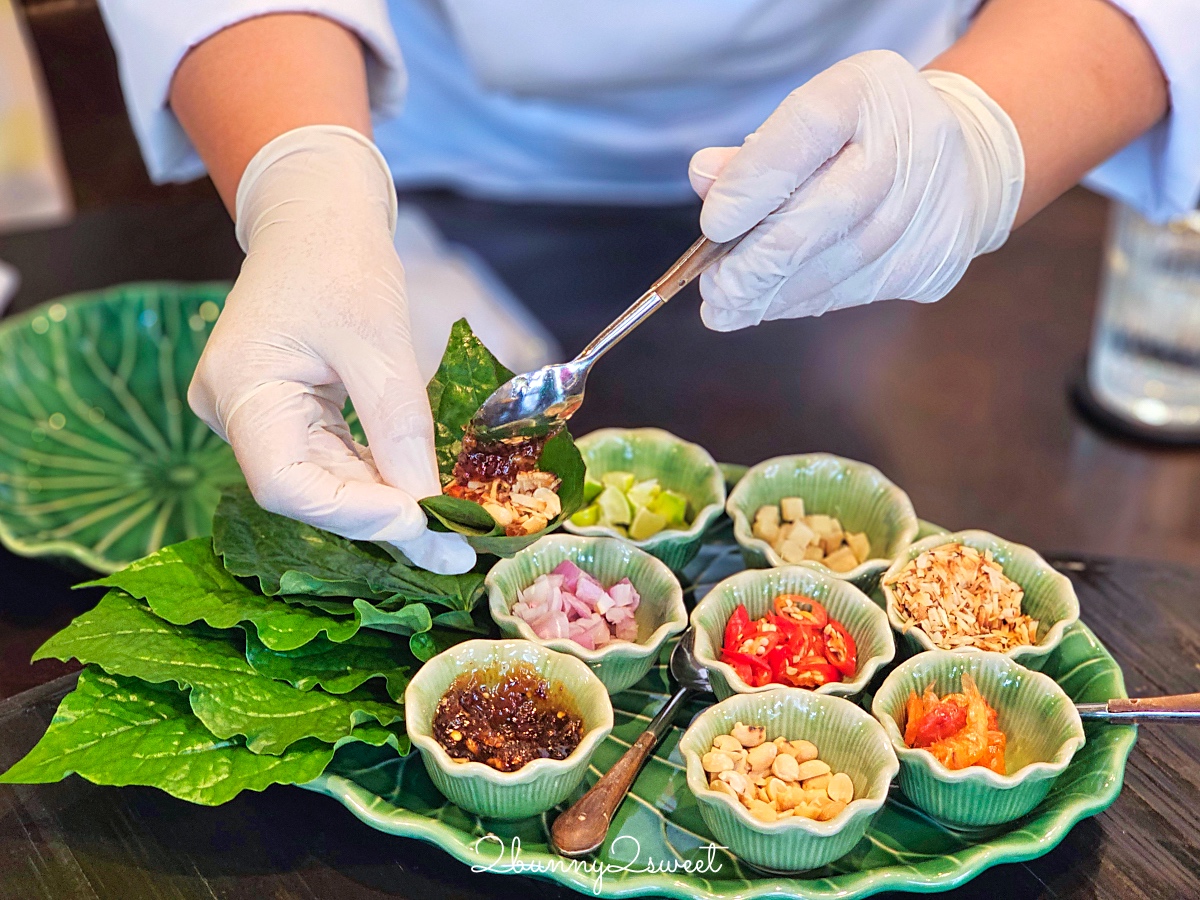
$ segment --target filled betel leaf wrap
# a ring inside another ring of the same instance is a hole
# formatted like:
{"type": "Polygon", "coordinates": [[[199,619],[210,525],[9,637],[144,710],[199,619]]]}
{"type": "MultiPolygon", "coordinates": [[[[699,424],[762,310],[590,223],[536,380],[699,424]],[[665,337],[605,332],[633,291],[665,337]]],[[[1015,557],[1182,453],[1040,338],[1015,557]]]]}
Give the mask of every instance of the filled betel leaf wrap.
{"type": "MultiPolygon", "coordinates": [[[[465,318],[454,323],[440,366],[427,387],[434,422],[436,458],[443,484],[449,483],[463,444],[464,433],[470,420],[483,402],[514,374],[501,364],[472,332],[465,318]]],[[[429,516],[431,529],[462,533],[478,552],[502,556],[510,556],[556,528],[583,505],[583,485],[586,466],[567,430],[563,429],[545,443],[537,468],[555,475],[561,480],[557,491],[562,511],[542,530],[529,535],[507,536],[504,530],[483,507],[469,500],[444,495],[421,499],[420,504],[429,516]]]]}

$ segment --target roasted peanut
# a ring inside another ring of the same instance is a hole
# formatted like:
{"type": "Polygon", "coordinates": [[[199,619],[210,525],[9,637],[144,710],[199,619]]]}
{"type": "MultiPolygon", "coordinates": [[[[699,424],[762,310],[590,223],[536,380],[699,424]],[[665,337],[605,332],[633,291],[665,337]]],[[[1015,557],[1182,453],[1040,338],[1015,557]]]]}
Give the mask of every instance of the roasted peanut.
{"type": "Polygon", "coordinates": [[[828,763],[818,759],[811,759],[799,765],[798,778],[801,782],[822,775],[830,773],[831,769],[828,763]]]}
{"type": "Polygon", "coordinates": [[[775,822],[778,818],[778,814],[774,806],[761,800],[756,799],[751,801],[746,805],[752,817],[764,822],[775,822]]]}
{"type": "Polygon", "coordinates": [[[734,737],[728,734],[724,734],[716,737],[713,742],[713,749],[728,753],[736,758],[736,754],[743,753],[743,748],[740,742],[734,737]]]}
{"type": "Polygon", "coordinates": [[[718,750],[714,750],[705,754],[702,758],[702,768],[707,772],[716,773],[734,770],[734,760],[726,753],[718,750]]]}
{"type": "Polygon", "coordinates": [[[793,782],[798,779],[799,769],[799,764],[793,756],[785,754],[778,754],[772,762],[771,771],[777,778],[787,782],[793,782]]]}
{"type": "Polygon", "coordinates": [[[713,778],[709,783],[710,789],[718,792],[725,793],[737,799],[738,794],[728,783],[718,778],[713,778]]]}
{"type": "Polygon", "coordinates": [[[847,774],[839,772],[832,776],[826,788],[828,794],[831,800],[847,804],[853,799],[854,791],[853,782],[847,774]]]}
{"type": "Polygon", "coordinates": [[[751,783],[745,776],[735,772],[729,771],[719,773],[718,778],[723,781],[731,787],[737,795],[744,796],[751,792],[754,786],[751,783]]]}
{"type": "Polygon", "coordinates": [[[802,785],[805,790],[826,792],[828,784],[831,779],[831,775],[827,773],[804,781],[803,780],[802,785]]]}
{"type": "Polygon", "coordinates": [[[711,749],[701,757],[702,766],[709,775],[709,785],[712,790],[736,797],[745,809],[758,821],[773,822],[783,818],[804,817],[815,820],[826,821],[838,815],[854,797],[853,780],[845,773],[833,773],[829,764],[819,759],[817,747],[810,742],[779,737],[767,741],[764,727],[738,722],[729,734],[715,737],[711,749]]]}
{"type": "Polygon", "coordinates": [[[731,736],[738,740],[742,746],[748,749],[757,747],[765,742],[765,728],[762,726],[749,726],[738,721],[730,732],[731,736]]]}
{"type": "Polygon", "coordinates": [[[752,773],[764,772],[770,768],[777,755],[777,746],[773,743],[763,743],[749,751],[747,760],[752,773]]]}
{"type": "Polygon", "coordinates": [[[846,808],[847,803],[832,800],[828,800],[821,807],[816,817],[818,821],[828,821],[834,818],[846,808]]]}

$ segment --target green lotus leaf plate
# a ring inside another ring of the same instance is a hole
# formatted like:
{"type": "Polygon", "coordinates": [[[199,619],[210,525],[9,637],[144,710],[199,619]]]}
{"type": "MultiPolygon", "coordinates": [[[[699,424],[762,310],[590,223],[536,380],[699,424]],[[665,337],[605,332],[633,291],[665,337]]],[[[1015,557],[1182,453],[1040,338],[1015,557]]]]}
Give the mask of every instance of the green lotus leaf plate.
{"type": "Polygon", "coordinates": [[[189,410],[185,394],[194,369],[228,291],[228,284],[138,283],[66,297],[0,322],[0,542],[22,555],[66,557],[102,572],[112,572],[164,545],[207,534],[221,488],[242,479],[231,449],[189,410]]]}
{"type": "MultiPolygon", "coordinates": [[[[325,774],[305,787],[336,798],[367,824],[382,831],[432,842],[477,871],[522,874],[549,879],[585,894],[604,897],[665,896],[680,898],[756,898],[760,897],[857,898],[887,890],[929,892],[958,887],[991,866],[1035,858],[1052,850],[1077,822],[1112,805],[1121,789],[1126,761],[1136,739],[1135,727],[1086,725],[1086,743],[1033,812],[1013,823],[966,832],[941,825],[907,802],[896,787],[861,841],[845,856],[826,867],[793,877],[758,872],[716,845],[686,784],[686,771],[677,746],[684,728],[704,703],[678,716],[677,723],[638,777],[630,795],[615,816],[608,838],[595,860],[570,861],[552,853],[547,837],[555,812],[513,823],[482,820],[449,803],[434,787],[416,753],[402,759],[361,745],[342,748],[325,774]]],[[[1119,666],[1084,624],[1075,623],[1055,650],[1032,665],[1054,678],[1075,701],[1097,701],[1127,695],[1119,666]]],[[[671,693],[666,671],[668,645],[655,668],[634,687],[612,697],[616,728],[595,752],[584,788],[619,759],[671,693]]],[[[687,567],[685,585],[701,596],[713,583],[744,567],[727,521],[711,533],[698,557],[687,567]]],[[[922,522],[922,535],[939,530],[922,522]]]]}

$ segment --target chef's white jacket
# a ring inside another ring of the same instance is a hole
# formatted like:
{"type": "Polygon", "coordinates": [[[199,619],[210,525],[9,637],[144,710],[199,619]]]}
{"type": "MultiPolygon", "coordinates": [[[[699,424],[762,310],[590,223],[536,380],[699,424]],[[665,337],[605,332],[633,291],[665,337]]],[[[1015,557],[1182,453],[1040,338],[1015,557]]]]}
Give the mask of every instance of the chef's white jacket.
{"type": "MultiPolygon", "coordinates": [[[[117,52],[125,97],[151,176],[158,181],[187,180],[203,173],[203,165],[167,103],[171,76],[188,49],[236,21],[271,12],[311,12],[336,20],[356,33],[366,47],[375,136],[399,186],[448,186],[473,195],[514,199],[660,203],[692,197],[686,174],[689,156],[704,145],[739,145],[792,89],[847,55],[868,49],[889,48],[922,66],[964,31],[980,0],[405,0],[99,0],[117,52]]],[[[1091,173],[1088,182],[1159,220],[1196,209],[1200,189],[1200,0],[1110,0],[1138,23],[1170,81],[1171,113],[1159,124],[1091,173]]]]}

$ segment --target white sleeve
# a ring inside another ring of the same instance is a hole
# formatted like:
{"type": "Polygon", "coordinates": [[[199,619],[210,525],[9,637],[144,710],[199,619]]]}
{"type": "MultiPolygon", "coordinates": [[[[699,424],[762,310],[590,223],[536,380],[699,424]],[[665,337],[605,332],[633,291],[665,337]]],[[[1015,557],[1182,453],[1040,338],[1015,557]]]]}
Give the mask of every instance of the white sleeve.
{"type": "Polygon", "coordinates": [[[1163,120],[1086,176],[1085,183],[1140,210],[1145,216],[1160,222],[1195,210],[1200,202],[1200,50],[1200,0],[1108,0],[1133,19],[1152,48],[1169,83],[1170,110],[1163,120]]]}
{"type": "Polygon", "coordinates": [[[331,19],[356,33],[366,48],[368,84],[372,112],[379,116],[395,115],[402,103],[406,86],[403,62],[384,0],[152,0],[98,0],[118,61],[119,73],[127,108],[151,179],[157,183],[189,180],[204,174],[204,166],[168,104],[170,84],[175,71],[187,51],[220,30],[245,19],[278,12],[310,13],[331,19]]]}

